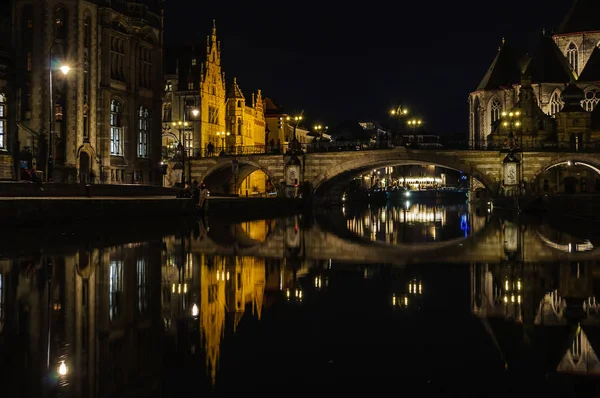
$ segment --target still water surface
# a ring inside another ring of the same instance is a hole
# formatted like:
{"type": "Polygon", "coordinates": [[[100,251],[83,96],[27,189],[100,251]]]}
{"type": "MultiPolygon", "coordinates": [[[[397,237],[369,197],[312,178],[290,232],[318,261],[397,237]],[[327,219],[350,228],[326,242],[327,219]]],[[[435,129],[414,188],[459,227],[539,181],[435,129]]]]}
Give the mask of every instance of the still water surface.
{"type": "Polygon", "coordinates": [[[230,392],[385,392],[447,396],[512,396],[530,393],[536,396],[594,396],[600,370],[597,351],[600,347],[597,250],[600,240],[595,226],[512,214],[493,214],[463,205],[439,206],[405,203],[398,206],[345,208],[312,215],[225,225],[214,219],[161,230],[116,233],[100,240],[64,227],[57,241],[38,240],[26,245],[4,244],[0,261],[0,388],[10,396],[116,397],[120,396],[163,397],[230,392]]]}

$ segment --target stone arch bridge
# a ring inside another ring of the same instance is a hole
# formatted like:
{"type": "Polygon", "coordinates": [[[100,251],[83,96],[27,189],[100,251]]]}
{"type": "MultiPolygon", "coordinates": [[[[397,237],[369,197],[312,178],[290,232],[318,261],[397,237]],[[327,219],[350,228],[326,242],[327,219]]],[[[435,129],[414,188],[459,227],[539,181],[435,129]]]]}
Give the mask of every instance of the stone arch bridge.
{"type": "MultiPolygon", "coordinates": [[[[302,180],[310,184],[316,197],[327,199],[339,199],[343,187],[355,177],[377,168],[407,164],[431,164],[461,171],[478,181],[493,195],[497,194],[502,176],[502,166],[506,153],[489,150],[411,149],[403,147],[389,149],[367,150],[355,151],[310,153],[299,156],[302,162],[302,180]]],[[[205,183],[212,192],[237,192],[240,184],[248,175],[257,170],[262,170],[276,186],[283,181],[285,166],[290,157],[286,155],[256,154],[257,155],[223,156],[195,159],[191,161],[190,170],[192,179],[205,183]]],[[[547,169],[558,164],[572,162],[586,165],[600,171],[600,154],[569,152],[524,151],[520,153],[523,177],[527,181],[532,182],[547,169]]]]}

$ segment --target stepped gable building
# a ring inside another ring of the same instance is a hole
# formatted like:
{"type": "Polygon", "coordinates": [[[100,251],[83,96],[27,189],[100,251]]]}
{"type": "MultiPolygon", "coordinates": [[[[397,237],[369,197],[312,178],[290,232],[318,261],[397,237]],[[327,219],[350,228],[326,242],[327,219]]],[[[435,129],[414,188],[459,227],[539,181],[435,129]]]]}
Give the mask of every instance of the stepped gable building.
{"type": "Polygon", "coordinates": [[[568,145],[580,148],[582,144],[589,145],[600,138],[600,123],[597,105],[600,101],[600,2],[593,0],[575,0],[574,4],[553,36],[543,33],[533,57],[522,53],[513,45],[503,41],[489,69],[475,91],[469,95],[470,119],[470,140],[474,147],[494,146],[506,141],[509,136],[514,136],[525,145],[568,145]],[[573,99],[580,95],[578,89],[583,90],[579,109],[573,108],[573,99]],[[565,130],[570,122],[569,131],[565,130]],[[566,101],[570,104],[567,108],[566,101]]]}
{"type": "Polygon", "coordinates": [[[216,154],[223,148],[227,151],[243,151],[243,147],[265,145],[265,123],[262,94],[260,90],[252,94],[249,100],[244,96],[235,77],[231,84],[227,84],[221,62],[221,46],[217,38],[216,27],[213,23],[212,33],[207,36],[207,45],[190,45],[177,50],[174,54],[175,62],[166,60],[172,65],[165,76],[165,88],[163,108],[163,152],[166,156],[164,162],[169,160],[169,149],[180,140],[184,142],[189,156],[207,156],[210,143],[216,154]]]}
{"type": "Polygon", "coordinates": [[[20,167],[43,171],[52,180],[60,182],[91,181],[116,184],[160,184],[160,157],[163,36],[162,0],[73,0],[66,2],[46,0],[14,0],[13,20],[15,33],[14,76],[14,89],[7,98],[7,109],[15,114],[15,127],[8,126],[5,146],[18,160],[20,167]],[[65,76],[59,69],[62,64],[71,68],[65,76]],[[52,64],[53,78],[50,82],[49,65],[52,64]]]}

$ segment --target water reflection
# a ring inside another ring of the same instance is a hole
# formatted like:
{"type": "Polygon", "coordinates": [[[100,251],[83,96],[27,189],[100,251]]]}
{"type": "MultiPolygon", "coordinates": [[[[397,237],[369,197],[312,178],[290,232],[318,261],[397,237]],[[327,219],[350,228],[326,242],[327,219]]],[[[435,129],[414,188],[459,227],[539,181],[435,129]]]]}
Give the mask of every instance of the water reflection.
{"type": "Polygon", "coordinates": [[[400,205],[389,204],[382,207],[370,206],[366,208],[362,207],[353,208],[349,207],[342,209],[346,222],[347,229],[358,236],[373,241],[381,241],[389,244],[437,242],[460,237],[468,237],[470,232],[468,205],[462,204],[445,206],[425,203],[412,203],[408,201],[400,205]]]}
{"type": "MultiPolygon", "coordinates": [[[[0,354],[4,360],[0,369],[7,391],[31,397],[50,392],[76,397],[141,396],[174,396],[192,388],[202,392],[252,391],[279,385],[299,390],[330,387],[336,391],[368,385],[374,389],[392,386],[401,372],[405,377],[406,388],[429,392],[452,391],[450,381],[460,380],[459,392],[488,392],[523,384],[524,374],[540,392],[561,374],[599,375],[600,321],[598,268],[595,256],[599,238],[584,228],[524,219],[513,215],[476,215],[468,207],[420,207],[427,216],[410,218],[416,228],[448,228],[459,241],[415,254],[393,240],[382,246],[353,240],[316,220],[303,216],[230,225],[201,222],[172,235],[136,242],[135,238],[105,247],[85,241],[78,247],[32,248],[27,254],[0,259],[0,354]],[[389,246],[397,260],[387,264],[373,260],[389,246]],[[467,239],[460,224],[468,223],[467,239]],[[370,383],[376,377],[381,383],[374,388],[370,383]],[[396,360],[409,356],[411,363],[396,360]]],[[[391,209],[365,209],[339,216],[338,225],[347,230],[347,221],[368,218],[400,229],[405,219],[391,209]]],[[[559,379],[570,386],[573,379],[559,379]]]]}

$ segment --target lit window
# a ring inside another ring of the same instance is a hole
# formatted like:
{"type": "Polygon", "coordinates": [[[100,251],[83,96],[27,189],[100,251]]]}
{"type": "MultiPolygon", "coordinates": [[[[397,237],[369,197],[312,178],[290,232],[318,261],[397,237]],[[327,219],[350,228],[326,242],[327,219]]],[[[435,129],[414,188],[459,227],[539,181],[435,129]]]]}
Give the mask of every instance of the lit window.
{"type": "Polygon", "coordinates": [[[148,109],[140,107],[139,112],[138,138],[138,157],[144,158],[148,157],[148,138],[149,116],[148,109]]]}
{"type": "Polygon", "coordinates": [[[491,110],[491,119],[492,123],[493,123],[499,120],[502,110],[502,105],[499,100],[498,98],[495,98],[492,103],[491,110]]]}
{"type": "Polygon", "coordinates": [[[560,93],[557,91],[555,91],[552,96],[550,102],[550,116],[554,116],[555,114],[559,113],[562,108],[564,104],[561,100],[560,97],[560,93]]]}
{"type": "Polygon", "coordinates": [[[600,89],[596,88],[592,88],[585,91],[585,96],[584,100],[581,101],[582,106],[586,111],[591,112],[595,109],[595,107],[600,101],[600,89]]]}
{"type": "Polygon", "coordinates": [[[115,155],[120,156],[123,154],[123,128],[121,123],[122,109],[120,102],[113,100],[111,102],[110,127],[111,125],[110,144],[110,151],[111,155],[115,155]]]}
{"type": "Polygon", "coordinates": [[[578,50],[574,43],[570,43],[570,44],[567,51],[567,55],[568,61],[572,69],[577,72],[578,70],[578,50]]]}
{"type": "Polygon", "coordinates": [[[190,157],[192,156],[193,144],[193,133],[191,132],[185,132],[184,137],[184,144],[186,152],[186,156],[190,157]]]}
{"type": "Polygon", "coordinates": [[[122,277],[123,261],[111,261],[109,269],[109,315],[111,320],[115,319],[119,316],[121,312],[121,308],[122,290],[123,284],[122,277]]]}
{"type": "Polygon", "coordinates": [[[148,295],[149,291],[147,269],[147,262],[143,259],[137,259],[137,287],[138,293],[137,297],[138,301],[138,309],[140,313],[144,313],[148,306],[148,295]]]}

